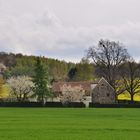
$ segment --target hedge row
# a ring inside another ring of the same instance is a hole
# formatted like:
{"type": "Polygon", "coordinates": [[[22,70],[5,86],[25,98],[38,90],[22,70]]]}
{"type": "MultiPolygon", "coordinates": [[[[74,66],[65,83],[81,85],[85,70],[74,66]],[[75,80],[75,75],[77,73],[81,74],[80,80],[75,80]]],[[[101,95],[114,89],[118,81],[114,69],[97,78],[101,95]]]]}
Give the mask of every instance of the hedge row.
{"type": "Polygon", "coordinates": [[[133,103],[131,101],[127,100],[118,100],[119,105],[120,104],[140,104],[140,101],[133,101],[133,103]]]}
{"type": "Polygon", "coordinates": [[[60,102],[46,102],[45,105],[45,107],[65,107],[78,108],[84,108],[85,106],[86,105],[82,102],[74,102],[63,104],[60,102]]]}
{"type": "MultiPolygon", "coordinates": [[[[79,108],[85,108],[85,104],[81,102],[73,102],[65,104],[63,104],[60,102],[46,102],[44,106],[42,103],[38,102],[0,102],[0,107],[53,107],[60,108],[64,107],[79,108]]],[[[89,107],[92,108],[140,108],[140,103],[138,104],[128,104],[124,103],[112,104],[101,104],[89,103],[89,107]]]]}
{"type": "Polygon", "coordinates": [[[84,103],[82,102],[73,102],[69,103],[63,105],[66,107],[77,108],[85,108],[86,107],[84,103]]]}
{"type": "Polygon", "coordinates": [[[58,108],[63,107],[63,104],[60,102],[46,102],[45,105],[45,107],[57,107],[58,108]]]}
{"type": "Polygon", "coordinates": [[[89,107],[92,108],[140,108],[140,104],[119,104],[121,103],[117,104],[99,104],[95,103],[97,104],[93,103],[89,103],[89,107]]]}
{"type": "Polygon", "coordinates": [[[38,102],[0,102],[0,107],[42,107],[43,106],[42,103],[38,102]]]}
{"type": "Polygon", "coordinates": [[[0,102],[0,107],[57,107],[55,108],[62,107],[68,107],[81,108],[85,107],[85,104],[80,102],[75,102],[64,104],[63,104],[60,102],[47,102],[43,105],[42,103],[38,102],[0,102]]]}

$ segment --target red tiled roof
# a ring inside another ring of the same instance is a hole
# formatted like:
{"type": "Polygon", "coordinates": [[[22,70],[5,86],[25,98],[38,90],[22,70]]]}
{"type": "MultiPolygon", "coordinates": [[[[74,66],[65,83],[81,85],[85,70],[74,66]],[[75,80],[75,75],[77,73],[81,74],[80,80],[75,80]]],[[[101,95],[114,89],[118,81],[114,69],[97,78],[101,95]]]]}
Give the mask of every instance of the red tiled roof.
{"type": "Polygon", "coordinates": [[[61,88],[64,84],[65,85],[73,87],[81,86],[83,89],[84,90],[87,92],[90,92],[91,88],[91,84],[95,84],[93,83],[98,84],[94,82],[55,82],[54,81],[53,86],[52,88],[54,92],[61,92],[61,88]]]}

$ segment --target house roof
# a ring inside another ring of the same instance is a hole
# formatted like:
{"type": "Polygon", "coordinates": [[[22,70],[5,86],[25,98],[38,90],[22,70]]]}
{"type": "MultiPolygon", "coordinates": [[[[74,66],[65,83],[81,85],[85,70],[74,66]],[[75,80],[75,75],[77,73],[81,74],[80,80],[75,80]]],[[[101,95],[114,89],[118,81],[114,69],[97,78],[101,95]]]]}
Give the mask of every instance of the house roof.
{"type": "Polygon", "coordinates": [[[57,93],[61,93],[62,92],[61,89],[63,86],[64,85],[70,86],[73,87],[79,87],[79,86],[85,90],[87,96],[88,95],[89,95],[92,89],[93,91],[97,85],[102,81],[106,82],[113,90],[113,87],[103,78],[100,79],[100,80],[92,82],[82,82],[84,81],[80,82],[54,82],[52,86],[52,88],[53,92],[57,93]]]}
{"type": "Polygon", "coordinates": [[[95,82],[54,82],[52,88],[54,92],[61,92],[61,88],[64,84],[65,85],[73,87],[81,86],[83,89],[84,90],[87,92],[90,92],[91,90],[91,84],[95,84],[95,82]]]}
{"type": "Polygon", "coordinates": [[[98,84],[94,85],[92,88],[93,91],[95,88],[96,87],[100,84],[99,83],[103,82],[102,81],[107,84],[108,84],[109,87],[110,85],[110,89],[111,87],[113,91],[114,89],[103,76],[99,81],[98,84]]]}

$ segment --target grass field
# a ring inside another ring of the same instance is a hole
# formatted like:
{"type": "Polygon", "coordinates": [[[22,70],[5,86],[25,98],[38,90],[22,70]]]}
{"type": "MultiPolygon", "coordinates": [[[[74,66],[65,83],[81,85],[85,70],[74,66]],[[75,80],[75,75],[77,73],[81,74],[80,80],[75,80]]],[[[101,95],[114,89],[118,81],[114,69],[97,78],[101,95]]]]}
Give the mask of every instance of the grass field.
{"type": "Polygon", "coordinates": [[[57,109],[35,108],[0,108],[0,140],[140,140],[140,109],[57,109]]]}

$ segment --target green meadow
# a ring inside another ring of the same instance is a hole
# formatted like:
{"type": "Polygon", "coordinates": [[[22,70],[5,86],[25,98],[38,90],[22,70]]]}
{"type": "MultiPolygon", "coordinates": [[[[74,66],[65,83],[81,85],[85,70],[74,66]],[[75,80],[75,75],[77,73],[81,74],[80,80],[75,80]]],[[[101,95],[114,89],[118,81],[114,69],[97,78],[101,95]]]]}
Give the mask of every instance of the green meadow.
{"type": "Polygon", "coordinates": [[[94,109],[93,108],[89,109],[74,109],[66,108],[62,109],[38,108],[0,108],[0,140],[140,140],[140,110],[138,109],[94,109]]]}

